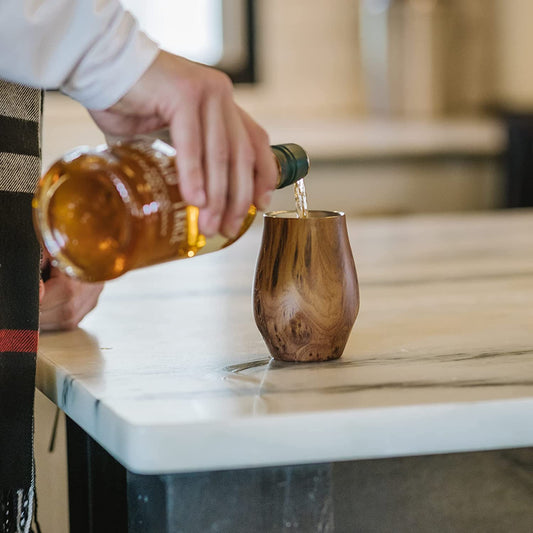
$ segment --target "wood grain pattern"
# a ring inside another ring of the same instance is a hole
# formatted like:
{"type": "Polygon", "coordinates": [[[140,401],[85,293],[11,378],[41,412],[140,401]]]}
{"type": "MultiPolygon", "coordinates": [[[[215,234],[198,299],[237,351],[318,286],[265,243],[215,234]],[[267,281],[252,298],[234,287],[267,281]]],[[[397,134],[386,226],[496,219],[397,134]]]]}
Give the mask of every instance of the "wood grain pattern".
{"type": "Polygon", "coordinates": [[[347,232],[344,214],[326,211],[309,211],[309,218],[296,218],[293,212],[274,212],[265,215],[262,245],[257,264],[254,286],[254,314],[257,325],[273,358],[287,361],[321,361],[340,358],[359,310],[359,292],[356,270],[347,232]]]}

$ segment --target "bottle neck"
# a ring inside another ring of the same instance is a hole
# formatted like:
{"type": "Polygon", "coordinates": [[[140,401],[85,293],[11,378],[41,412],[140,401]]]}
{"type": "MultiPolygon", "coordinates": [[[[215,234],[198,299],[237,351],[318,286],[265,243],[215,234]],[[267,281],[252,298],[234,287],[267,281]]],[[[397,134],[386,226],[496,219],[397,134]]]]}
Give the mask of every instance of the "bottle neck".
{"type": "Polygon", "coordinates": [[[279,171],[278,182],[276,186],[279,189],[292,184],[303,178],[308,174],[310,165],[308,153],[300,146],[296,144],[284,144],[280,145],[275,145],[271,147],[273,153],[277,161],[279,171]]]}

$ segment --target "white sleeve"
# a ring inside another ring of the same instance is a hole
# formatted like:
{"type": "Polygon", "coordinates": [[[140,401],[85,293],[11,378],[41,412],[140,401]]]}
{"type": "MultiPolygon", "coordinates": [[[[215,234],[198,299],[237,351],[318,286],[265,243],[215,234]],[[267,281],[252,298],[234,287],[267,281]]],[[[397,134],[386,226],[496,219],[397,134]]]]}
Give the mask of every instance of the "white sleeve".
{"type": "Polygon", "coordinates": [[[0,0],[0,78],[36,87],[59,89],[90,109],[105,109],[122,97],[142,75],[158,54],[158,46],[139,30],[137,23],[130,13],[124,10],[118,0],[0,0]]]}

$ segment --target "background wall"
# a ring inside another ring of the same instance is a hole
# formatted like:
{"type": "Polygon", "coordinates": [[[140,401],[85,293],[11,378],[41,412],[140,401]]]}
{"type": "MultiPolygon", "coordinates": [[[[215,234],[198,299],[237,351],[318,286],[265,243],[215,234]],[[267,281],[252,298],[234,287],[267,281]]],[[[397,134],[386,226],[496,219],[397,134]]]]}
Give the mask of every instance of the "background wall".
{"type": "Polygon", "coordinates": [[[362,90],[359,78],[358,2],[352,0],[265,0],[260,0],[257,4],[257,40],[258,82],[257,87],[241,87],[236,90],[237,100],[255,115],[278,118],[290,116],[294,120],[311,116],[343,116],[347,114],[356,115],[363,110],[362,90]]]}
{"type": "Polygon", "coordinates": [[[533,45],[533,33],[531,23],[533,19],[533,3],[529,0],[489,0],[494,5],[495,35],[495,101],[502,106],[521,111],[533,109],[533,68],[528,58],[533,45]]]}

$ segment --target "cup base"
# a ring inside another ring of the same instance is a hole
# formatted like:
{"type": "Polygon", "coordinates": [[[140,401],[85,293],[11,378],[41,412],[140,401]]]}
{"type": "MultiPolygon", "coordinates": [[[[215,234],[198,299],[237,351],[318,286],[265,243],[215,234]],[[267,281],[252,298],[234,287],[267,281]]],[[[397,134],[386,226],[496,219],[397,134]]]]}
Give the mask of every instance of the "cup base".
{"type": "Polygon", "coordinates": [[[323,362],[338,359],[342,356],[342,353],[338,354],[304,354],[300,355],[296,354],[275,354],[277,355],[270,354],[272,358],[278,361],[291,362],[296,362],[294,363],[303,362],[323,362]]]}

